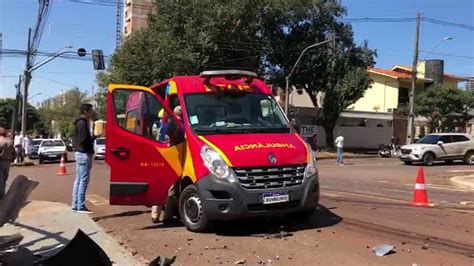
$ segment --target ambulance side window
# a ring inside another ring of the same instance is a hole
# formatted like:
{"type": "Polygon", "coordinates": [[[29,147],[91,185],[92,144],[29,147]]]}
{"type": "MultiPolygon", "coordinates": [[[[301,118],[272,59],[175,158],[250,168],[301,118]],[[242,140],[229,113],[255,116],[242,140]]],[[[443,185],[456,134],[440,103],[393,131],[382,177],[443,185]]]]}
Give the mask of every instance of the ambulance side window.
{"type": "Polygon", "coordinates": [[[114,114],[118,125],[124,129],[131,132],[153,140],[160,141],[161,117],[163,114],[161,103],[150,92],[131,90],[116,90],[113,92],[114,114]]]}

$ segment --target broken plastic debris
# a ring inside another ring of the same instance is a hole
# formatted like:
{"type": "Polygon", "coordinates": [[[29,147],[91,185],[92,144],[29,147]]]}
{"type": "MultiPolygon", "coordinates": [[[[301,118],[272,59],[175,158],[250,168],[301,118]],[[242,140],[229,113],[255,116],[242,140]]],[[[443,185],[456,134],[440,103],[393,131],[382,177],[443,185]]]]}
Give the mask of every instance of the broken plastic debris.
{"type": "Polygon", "coordinates": [[[394,246],[386,244],[381,245],[377,246],[372,249],[376,256],[384,256],[388,254],[394,247],[394,246]]]}
{"type": "Polygon", "coordinates": [[[233,263],[237,265],[241,264],[245,264],[246,263],[246,259],[243,259],[239,260],[235,262],[233,263]]]}

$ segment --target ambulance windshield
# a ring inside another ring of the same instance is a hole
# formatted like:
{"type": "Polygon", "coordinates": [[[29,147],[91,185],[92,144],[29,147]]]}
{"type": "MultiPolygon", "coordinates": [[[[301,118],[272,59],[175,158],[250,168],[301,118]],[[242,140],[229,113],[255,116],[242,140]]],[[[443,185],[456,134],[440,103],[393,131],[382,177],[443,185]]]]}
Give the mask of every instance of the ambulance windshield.
{"type": "Polygon", "coordinates": [[[251,93],[219,92],[214,93],[196,94],[190,94],[185,96],[185,102],[188,119],[190,126],[199,134],[218,134],[261,133],[279,133],[290,132],[290,128],[285,118],[283,113],[274,98],[268,95],[251,93]]]}

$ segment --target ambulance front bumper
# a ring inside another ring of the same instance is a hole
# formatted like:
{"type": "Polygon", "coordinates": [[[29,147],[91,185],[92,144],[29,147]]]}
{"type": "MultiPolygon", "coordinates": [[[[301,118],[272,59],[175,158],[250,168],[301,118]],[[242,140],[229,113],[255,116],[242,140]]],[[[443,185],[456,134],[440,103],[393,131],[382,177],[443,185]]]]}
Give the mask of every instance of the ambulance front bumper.
{"type": "Polygon", "coordinates": [[[243,188],[241,184],[237,181],[232,183],[226,180],[220,179],[212,175],[201,178],[196,184],[197,189],[201,199],[204,211],[211,220],[226,220],[243,218],[276,216],[315,209],[319,201],[319,185],[318,172],[314,175],[306,177],[300,185],[293,187],[251,190],[243,188]],[[264,195],[270,194],[279,195],[288,195],[288,200],[284,202],[270,203],[264,204],[264,195]]]}

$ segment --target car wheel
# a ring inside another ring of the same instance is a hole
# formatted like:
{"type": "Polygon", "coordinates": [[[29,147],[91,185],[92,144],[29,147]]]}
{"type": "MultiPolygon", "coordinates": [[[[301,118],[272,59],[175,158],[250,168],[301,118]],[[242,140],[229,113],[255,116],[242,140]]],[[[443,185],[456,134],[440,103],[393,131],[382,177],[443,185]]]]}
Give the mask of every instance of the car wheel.
{"type": "Polygon", "coordinates": [[[428,166],[432,166],[434,164],[434,160],[435,160],[434,154],[429,152],[430,153],[426,153],[423,157],[423,159],[424,165],[428,166]]]}
{"type": "Polygon", "coordinates": [[[182,191],[180,196],[179,203],[179,210],[182,221],[186,227],[189,231],[198,232],[205,232],[208,228],[210,223],[208,218],[206,214],[203,209],[202,202],[195,186],[193,185],[189,185],[182,191]]]}
{"type": "Polygon", "coordinates": [[[66,164],[68,162],[68,158],[67,153],[64,157],[64,160],[66,164]]]}
{"type": "Polygon", "coordinates": [[[43,164],[43,160],[40,156],[39,158],[38,161],[39,159],[39,164],[43,164]]]}
{"type": "Polygon", "coordinates": [[[468,151],[470,152],[467,152],[464,158],[464,162],[467,164],[472,165],[474,165],[474,152],[472,151],[468,151]]]}
{"type": "Polygon", "coordinates": [[[403,163],[406,165],[412,165],[412,161],[404,161],[403,163]]]}

